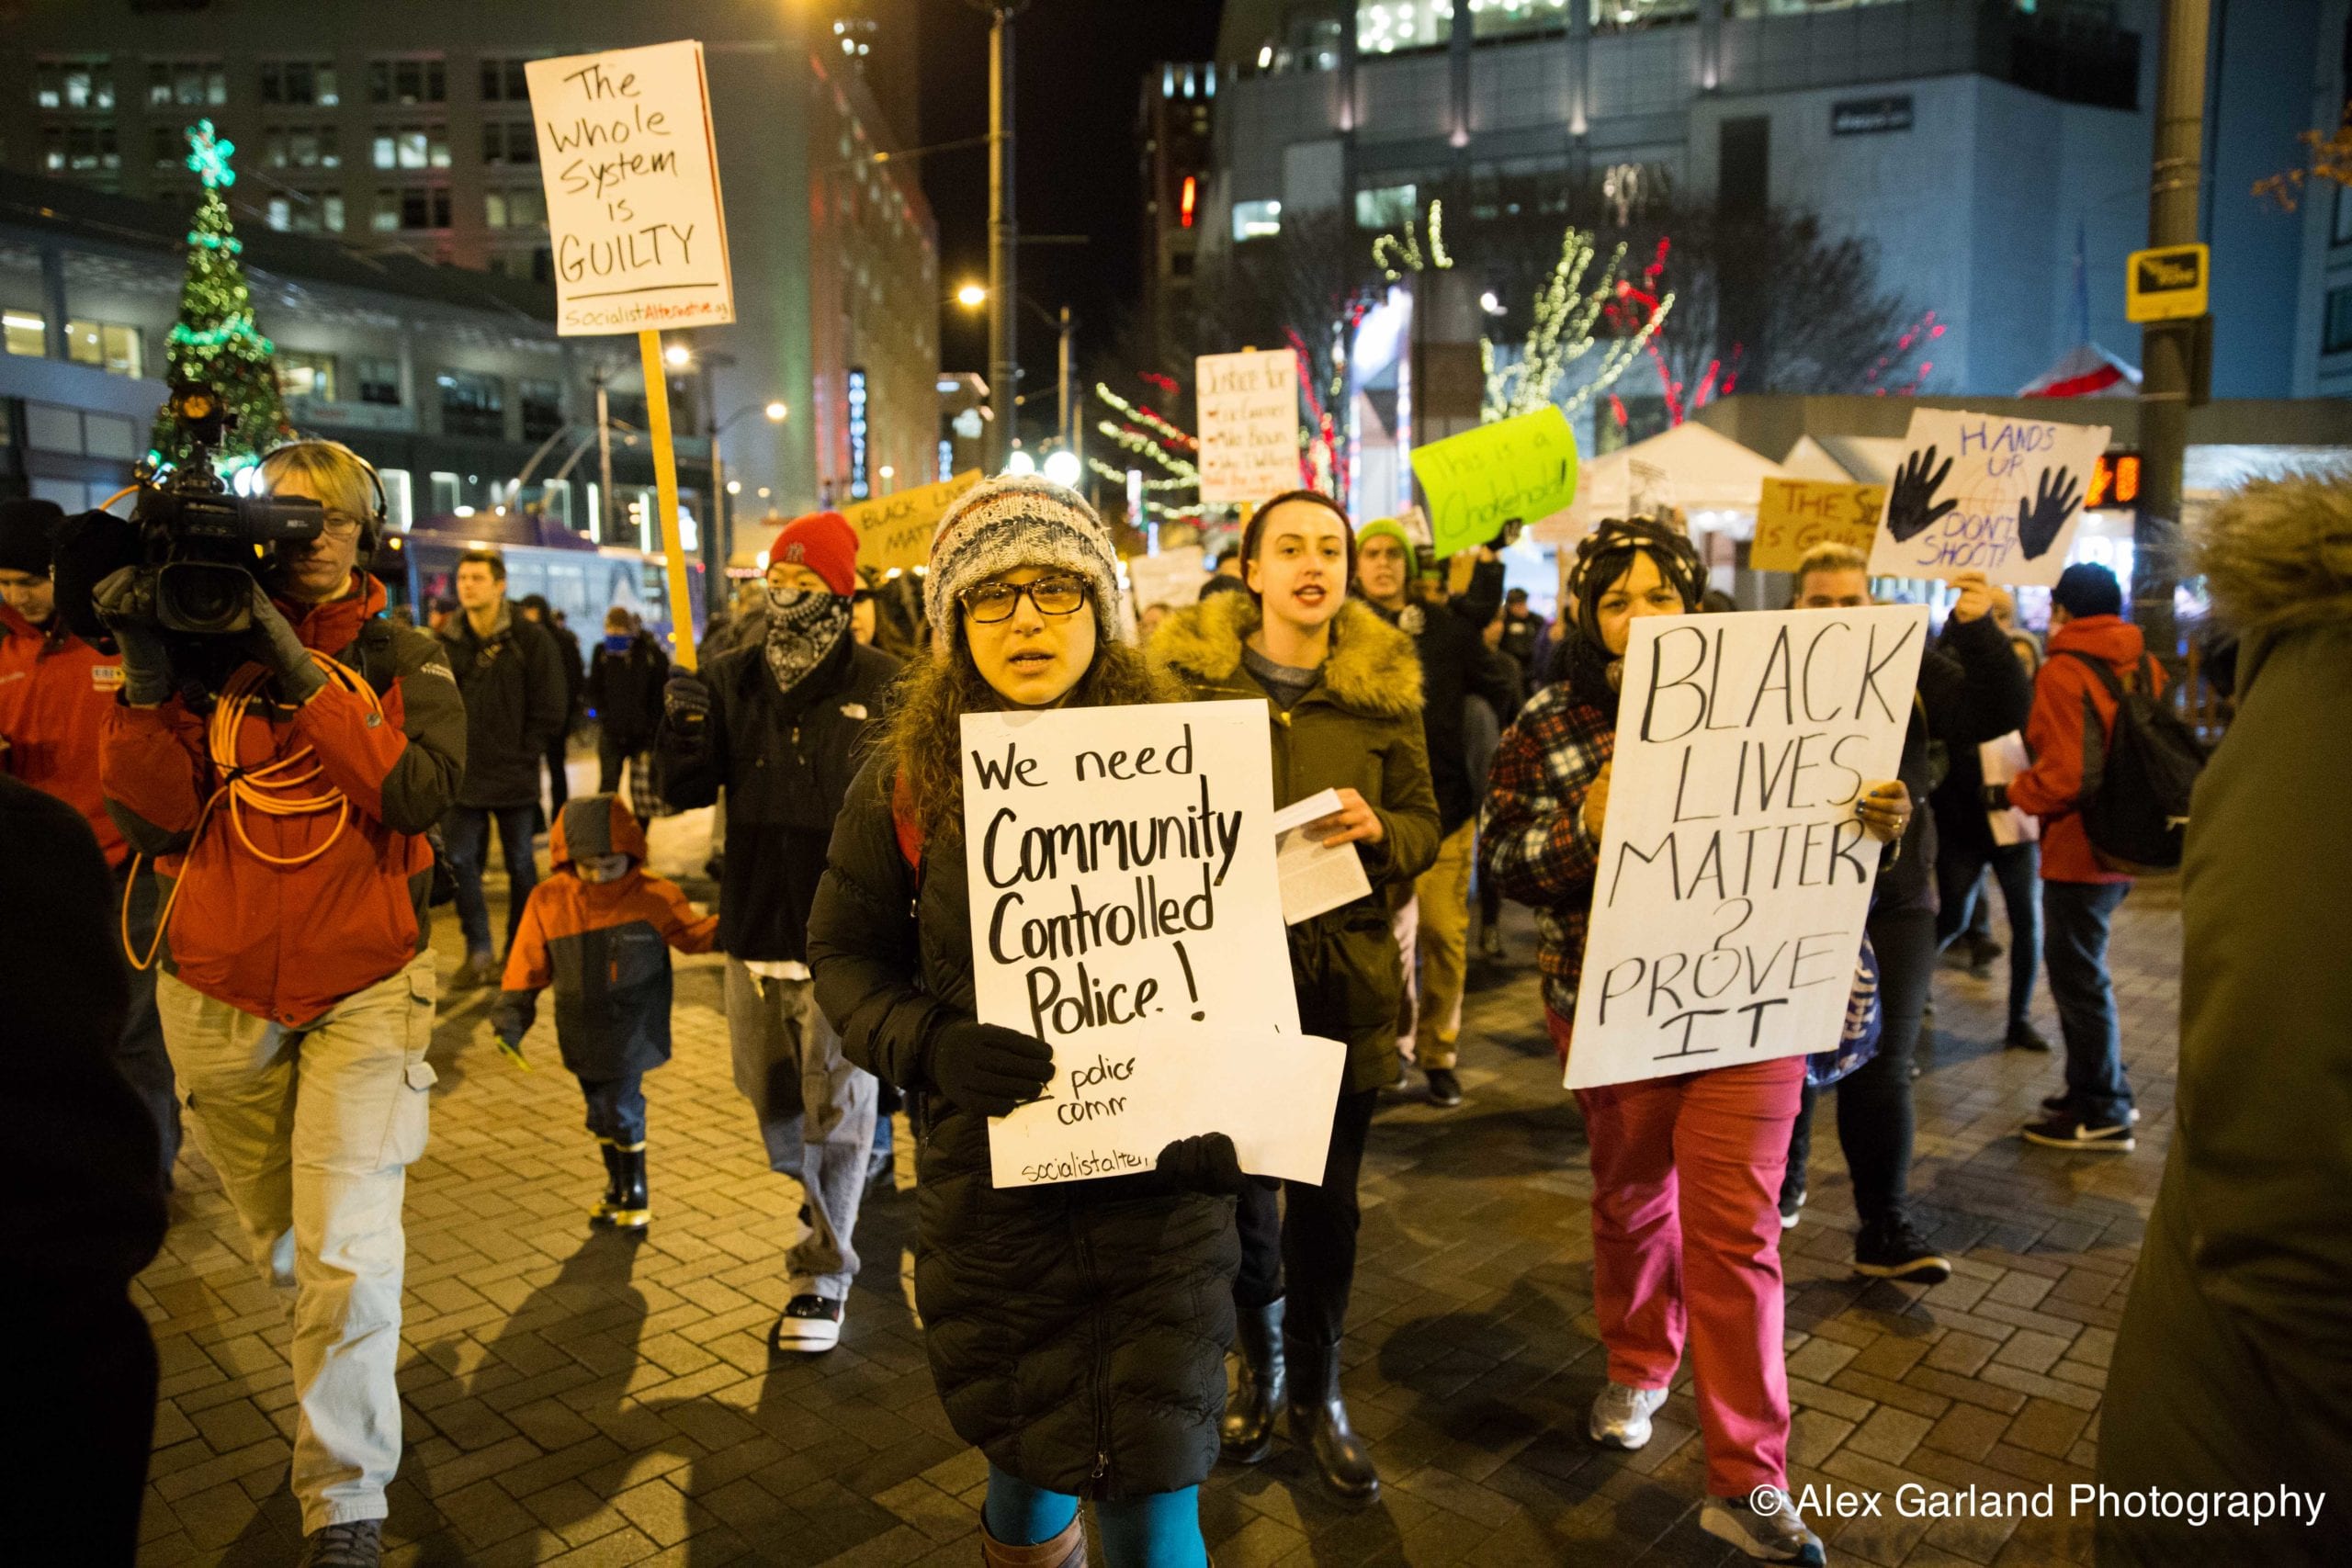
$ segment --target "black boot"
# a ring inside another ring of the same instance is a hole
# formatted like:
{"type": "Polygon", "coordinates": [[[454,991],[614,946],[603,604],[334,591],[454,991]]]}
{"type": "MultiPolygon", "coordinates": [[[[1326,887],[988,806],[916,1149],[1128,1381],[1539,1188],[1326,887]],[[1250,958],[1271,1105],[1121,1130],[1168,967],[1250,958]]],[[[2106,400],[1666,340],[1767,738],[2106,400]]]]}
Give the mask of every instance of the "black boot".
{"type": "Polygon", "coordinates": [[[1277,1411],[1285,1397],[1286,1377],[1282,1335],[1283,1303],[1279,1299],[1261,1308],[1238,1310],[1237,1345],[1242,1364],[1238,1388],[1221,1423],[1221,1457],[1235,1463],[1256,1464],[1267,1457],[1273,1442],[1277,1411]]]}
{"type": "Polygon", "coordinates": [[[1368,1503],[1379,1495],[1379,1479],[1363,1443],[1351,1429],[1340,1390],[1339,1346],[1286,1340],[1286,1356],[1295,1363],[1299,1375],[1289,1390],[1288,1405],[1292,1437],[1309,1448],[1325,1484],[1340,1498],[1355,1503],[1368,1503]]]}
{"type": "Polygon", "coordinates": [[[620,1207],[625,1193],[618,1145],[612,1139],[600,1136],[597,1140],[607,1177],[606,1187],[602,1197],[591,1209],[592,1225],[610,1226],[613,1213],[620,1207]]]}
{"type": "Polygon", "coordinates": [[[643,1229],[650,1224],[645,1144],[641,1142],[632,1145],[614,1145],[611,1152],[616,1164],[614,1197],[600,1223],[622,1229],[643,1229]]]}

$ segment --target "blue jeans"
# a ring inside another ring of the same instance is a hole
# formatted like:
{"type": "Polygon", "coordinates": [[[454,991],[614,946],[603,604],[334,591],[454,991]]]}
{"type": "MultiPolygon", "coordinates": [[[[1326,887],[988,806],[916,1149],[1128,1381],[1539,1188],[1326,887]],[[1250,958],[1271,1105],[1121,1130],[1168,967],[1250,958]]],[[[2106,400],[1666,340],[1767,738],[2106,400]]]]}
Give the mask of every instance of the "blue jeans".
{"type": "Polygon", "coordinates": [[[527,804],[510,807],[453,807],[443,822],[444,840],[457,887],[456,905],[469,960],[492,954],[492,949],[489,910],[481,885],[492,821],[496,826],[510,882],[506,931],[509,950],[537,876],[532,836],[537,807],[527,804]]]}
{"type": "Polygon", "coordinates": [[[2120,1026],[2107,959],[2111,918],[2130,890],[2129,883],[2101,884],[2047,881],[2042,889],[2047,922],[2043,953],[2064,1038],[2068,1112],[2088,1127],[2126,1125],[2133,1098],[2120,1061],[2120,1026]]]}
{"type": "Polygon", "coordinates": [[[644,1143],[646,1136],[646,1101],[642,1089],[642,1075],[633,1073],[616,1078],[597,1080],[578,1079],[586,1103],[586,1129],[598,1137],[628,1147],[644,1143]]]}
{"type": "MultiPolygon", "coordinates": [[[[1208,1559],[1200,1529],[1197,1486],[1176,1492],[1097,1502],[1097,1521],[1106,1568],[1207,1568],[1208,1559]]],[[[1069,1527],[1077,1513],[1078,1498],[1030,1485],[991,1464],[983,1517],[987,1532],[1001,1545],[1026,1546],[1048,1541],[1069,1527]]]]}
{"type": "Polygon", "coordinates": [[[1973,854],[1946,850],[1938,866],[1941,906],[1936,928],[1939,950],[1970,927],[1983,896],[1983,869],[1989,863],[2001,890],[2010,926],[2008,1023],[2013,1027],[2027,1021],[2041,953],[2039,844],[2029,843],[1991,847],[1983,861],[1973,854]]]}

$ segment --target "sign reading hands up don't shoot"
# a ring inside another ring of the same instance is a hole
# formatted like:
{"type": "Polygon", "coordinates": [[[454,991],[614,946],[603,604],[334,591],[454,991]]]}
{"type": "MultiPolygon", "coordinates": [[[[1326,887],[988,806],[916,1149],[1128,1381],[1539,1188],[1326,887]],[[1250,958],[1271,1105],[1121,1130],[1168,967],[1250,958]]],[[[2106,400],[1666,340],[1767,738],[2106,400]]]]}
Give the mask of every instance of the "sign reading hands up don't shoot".
{"type": "Polygon", "coordinates": [[[2052,586],[2064,570],[2097,460],[2108,446],[2109,427],[2071,425],[1953,410],[1917,410],[1912,416],[1903,461],[1887,488],[1885,512],[1868,562],[1871,575],[1949,580],[1968,570],[1983,572],[1996,583],[2052,586]]]}

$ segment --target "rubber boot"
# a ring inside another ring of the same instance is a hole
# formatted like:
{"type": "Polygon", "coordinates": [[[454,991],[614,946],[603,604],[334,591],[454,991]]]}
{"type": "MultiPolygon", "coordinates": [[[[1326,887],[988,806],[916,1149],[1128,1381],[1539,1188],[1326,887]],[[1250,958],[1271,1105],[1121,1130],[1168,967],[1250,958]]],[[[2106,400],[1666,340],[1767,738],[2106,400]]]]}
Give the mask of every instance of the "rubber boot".
{"type": "Polygon", "coordinates": [[[640,1142],[632,1145],[615,1145],[616,1175],[615,1198],[603,1223],[621,1229],[642,1229],[650,1223],[647,1181],[646,1144],[640,1142]]]}
{"type": "Polygon", "coordinates": [[[1380,1481],[1363,1444],[1351,1428],[1340,1389],[1339,1347],[1289,1339],[1285,1349],[1298,1374],[1289,1386],[1288,1409],[1292,1437],[1309,1450],[1324,1483],[1336,1496],[1351,1503],[1368,1503],[1379,1495],[1380,1481]]]}
{"type": "Polygon", "coordinates": [[[1262,1461],[1270,1453],[1274,1438],[1278,1412],[1285,1396],[1286,1375],[1282,1332],[1284,1303],[1279,1299],[1261,1308],[1238,1310],[1237,1347],[1240,1360],[1238,1385],[1220,1425],[1221,1458],[1246,1466],[1262,1461]]]}
{"type": "Polygon", "coordinates": [[[598,1142],[607,1177],[607,1183],[604,1194],[592,1208],[591,1216],[592,1224],[605,1226],[611,1225],[613,1214],[620,1205],[624,1193],[619,1148],[613,1139],[599,1136],[598,1142]]]}
{"type": "Polygon", "coordinates": [[[1015,1546],[1001,1543],[989,1535],[984,1522],[981,1533],[982,1561],[987,1568],[1088,1568],[1089,1558],[1083,1532],[1082,1510],[1064,1530],[1049,1540],[1033,1545],[1015,1546]]]}

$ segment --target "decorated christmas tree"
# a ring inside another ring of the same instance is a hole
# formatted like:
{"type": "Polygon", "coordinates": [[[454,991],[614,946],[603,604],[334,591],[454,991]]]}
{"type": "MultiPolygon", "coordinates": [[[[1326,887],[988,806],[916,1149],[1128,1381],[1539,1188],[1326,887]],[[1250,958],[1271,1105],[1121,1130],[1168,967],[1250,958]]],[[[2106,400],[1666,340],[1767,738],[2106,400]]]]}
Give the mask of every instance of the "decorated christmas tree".
{"type": "MultiPolygon", "coordinates": [[[[272,360],[275,345],[258,331],[232,218],[222,194],[237,178],[229,162],[236,148],[206,118],[186,132],[191,147],[186,165],[200,176],[204,189],[193,229],[187,235],[188,253],[178,317],[167,338],[168,379],[175,387],[201,386],[216,391],[228,415],[221,445],[213,458],[223,470],[242,466],[290,434],[272,360]]],[[[158,415],[151,441],[156,459],[176,467],[192,454],[167,405],[158,415]]]]}

